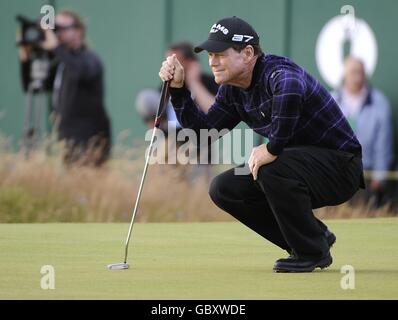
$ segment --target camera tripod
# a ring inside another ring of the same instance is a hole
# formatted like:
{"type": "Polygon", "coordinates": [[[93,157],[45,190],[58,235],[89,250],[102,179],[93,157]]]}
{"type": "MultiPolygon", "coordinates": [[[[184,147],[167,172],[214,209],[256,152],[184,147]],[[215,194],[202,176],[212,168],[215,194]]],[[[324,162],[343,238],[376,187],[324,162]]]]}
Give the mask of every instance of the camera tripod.
{"type": "Polygon", "coordinates": [[[47,79],[49,66],[49,61],[44,57],[40,58],[34,58],[32,62],[30,75],[31,79],[27,89],[23,132],[22,147],[24,151],[25,157],[27,159],[33,149],[37,148],[41,134],[41,130],[43,120],[42,117],[43,110],[45,109],[46,99],[48,96],[43,82],[47,79]]]}

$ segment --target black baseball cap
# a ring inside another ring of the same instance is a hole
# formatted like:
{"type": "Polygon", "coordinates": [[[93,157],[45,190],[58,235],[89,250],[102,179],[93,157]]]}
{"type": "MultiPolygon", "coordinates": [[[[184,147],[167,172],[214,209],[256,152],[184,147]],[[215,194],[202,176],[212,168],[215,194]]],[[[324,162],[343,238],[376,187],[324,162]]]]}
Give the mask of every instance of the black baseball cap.
{"type": "Polygon", "coordinates": [[[259,37],[257,33],[250,24],[239,18],[235,16],[222,19],[213,24],[211,28],[209,33],[208,40],[197,46],[193,49],[196,53],[200,52],[204,50],[212,52],[220,52],[225,50],[231,47],[235,44],[258,45],[259,43],[259,37]]]}

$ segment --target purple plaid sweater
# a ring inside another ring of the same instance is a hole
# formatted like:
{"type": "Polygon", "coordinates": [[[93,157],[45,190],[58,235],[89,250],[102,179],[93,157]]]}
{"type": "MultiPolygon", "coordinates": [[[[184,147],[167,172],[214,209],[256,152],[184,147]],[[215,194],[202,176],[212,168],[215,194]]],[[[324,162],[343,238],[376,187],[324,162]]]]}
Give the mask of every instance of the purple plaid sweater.
{"type": "Polygon", "coordinates": [[[191,98],[191,94],[187,88],[170,88],[171,101],[179,121],[184,128],[190,128],[196,131],[203,129],[233,129],[239,122],[243,121],[257,133],[269,139],[267,146],[268,151],[272,154],[279,155],[285,147],[310,145],[349,152],[361,157],[361,146],[347,121],[336,102],[325,88],[302,68],[287,58],[269,54],[263,54],[258,58],[253,71],[252,81],[249,88],[244,89],[229,85],[221,85],[216,96],[214,104],[206,114],[198,109],[191,98]]]}

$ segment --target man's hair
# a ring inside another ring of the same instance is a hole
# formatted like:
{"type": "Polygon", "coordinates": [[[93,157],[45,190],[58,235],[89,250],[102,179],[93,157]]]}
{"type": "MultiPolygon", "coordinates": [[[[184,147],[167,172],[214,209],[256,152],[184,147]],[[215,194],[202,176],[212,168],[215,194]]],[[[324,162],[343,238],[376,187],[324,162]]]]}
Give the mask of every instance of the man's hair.
{"type": "MultiPolygon", "coordinates": [[[[254,44],[250,45],[253,47],[254,51],[254,55],[256,56],[260,56],[263,52],[260,45],[252,45],[254,44]]],[[[234,44],[232,47],[235,51],[240,52],[248,45],[244,44],[234,44]]]]}
{"type": "Polygon", "coordinates": [[[83,18],[76,12],[72,10],[62,10],[58,12],[59,15],[63,15],[71,17],[73,20],[74,26],[82,31],[83,38],[85,37],[86,29],[86,25],[83,18]]]}
{"type": "Polygon", "coordinates": [[[181,41],[171,44],[169,47],[170,50],[173,50],[180,51],[185,59],[190,60],[195,60],[196,62],[197,58],[196,55],[195,55],[193,46],[190,42],[186,41],[181,41]]]}

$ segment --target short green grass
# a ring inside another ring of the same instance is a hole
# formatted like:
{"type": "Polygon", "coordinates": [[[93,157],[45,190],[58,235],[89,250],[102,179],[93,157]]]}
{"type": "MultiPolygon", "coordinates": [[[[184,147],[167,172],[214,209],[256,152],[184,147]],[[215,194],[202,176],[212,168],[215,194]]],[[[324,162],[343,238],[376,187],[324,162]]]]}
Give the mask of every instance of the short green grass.
{"type": "Polygon", "coordinates": [[[308,274],[278,274],[271,272],[275,259],[285,256],[284,252],[263,239],[239,223],[185,223],[135,224],[129,255],[130,270],[106,270],[106,264],[122,262],[124,238],[128,228],[128,224],[0,224],[0,299],[398,299],[398,218],[385,218],[380,219],[344,220],[332,220],[327,223],[337,236],[337,241],[331,252],[335,262],[328,269],[308,274]],[[53,265],[55,272],[55,290],[43,290],[40,285],[42,275],[39,271],[43,265],[53,265]],[[353,265],[355,272],[355,290],[343,290],[339,284],[343,276],[340,269],[344,265],[353,265]]]}

